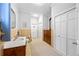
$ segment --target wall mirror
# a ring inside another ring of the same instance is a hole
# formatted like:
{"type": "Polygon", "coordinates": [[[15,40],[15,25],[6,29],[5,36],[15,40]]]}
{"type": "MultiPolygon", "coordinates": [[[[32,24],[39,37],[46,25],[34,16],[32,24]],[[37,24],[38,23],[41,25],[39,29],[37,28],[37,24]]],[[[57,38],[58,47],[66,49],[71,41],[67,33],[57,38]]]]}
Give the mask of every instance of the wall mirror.
{"type": "Polygon", "coordinates": [[[16,28],[16,15],[13,9],[11,7],[11,27],[12,29],[16,28]]]}

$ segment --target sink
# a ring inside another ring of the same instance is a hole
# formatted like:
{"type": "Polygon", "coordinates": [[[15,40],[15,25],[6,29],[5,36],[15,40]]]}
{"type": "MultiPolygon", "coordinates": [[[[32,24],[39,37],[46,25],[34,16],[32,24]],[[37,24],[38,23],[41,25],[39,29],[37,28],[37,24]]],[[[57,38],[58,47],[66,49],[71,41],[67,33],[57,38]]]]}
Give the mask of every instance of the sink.
{"type": "Polygon", "coordinates": [[[24,37],[19,37],[14,41],[12,41],[4,42],[4,49],[16,47],[26,45],[28,39],[27,39],[24,37]]]}

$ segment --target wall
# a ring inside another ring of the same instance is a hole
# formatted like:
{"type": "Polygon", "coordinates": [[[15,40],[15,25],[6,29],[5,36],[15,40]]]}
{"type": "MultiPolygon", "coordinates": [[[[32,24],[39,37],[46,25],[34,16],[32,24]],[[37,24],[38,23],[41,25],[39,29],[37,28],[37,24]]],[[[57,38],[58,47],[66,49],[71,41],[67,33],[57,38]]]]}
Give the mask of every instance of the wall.
{"type": "Polygon", "coordinates": [[[67,11],[72,8],[73,8],[74,5],[75,7],[75,3],[54,3],[56,4],[52,4],[51,7],[52,12],[51,13],[52,20],[51,21],[51,28],[53,33],[52,34],[52,45],[53,47],[53,43],[55,48],[55,32],[54,21],[54,17],[62,13],[67,11]]]}
{"type": "Polygon", "coordinates": [[[26,36],[24,37],[29,38],[30,41],[31,37],[31,30],[29,29],[19,29],[18,32],[19,32],[19,36],[26,36]]]}
{"type": "Polygon", "coordinates": [[[49,6],[49,10],[44,14],[43,15],[43,30],[48,30],[49,28],[49,19],[51,16],[51,8],[49,6]]]}
{"type": "Polygon", "coordinates": [[[75,3],[54,3],[56,4],[52,4],[51,6],[53,9],[53,15],[55,16],[64,12],[70,9],[74,6],[75,6],[75,3]]]}
{"type": "Polygon", "coordinates": [[[30,22],[31,16],[29,14],[25,13],[20,13],[19,18],[18,24],[21,24],[17,27],[21,28],[25,28],[30,29],[31,27],[31,20],[30,22]]]}

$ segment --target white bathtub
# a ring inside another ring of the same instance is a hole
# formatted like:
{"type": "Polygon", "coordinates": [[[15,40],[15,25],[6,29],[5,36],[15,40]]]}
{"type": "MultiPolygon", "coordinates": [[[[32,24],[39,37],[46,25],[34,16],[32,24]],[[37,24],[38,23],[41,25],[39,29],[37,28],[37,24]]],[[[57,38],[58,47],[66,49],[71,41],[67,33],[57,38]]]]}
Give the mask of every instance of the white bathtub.
{"type": "Polygon", "coordinates": [[[12,41],[4,42],[4,49],[16,47],[26,45],[27,44],[27,40],[29,40],[24,37],[19,37],[14,41],[12,41]]]}

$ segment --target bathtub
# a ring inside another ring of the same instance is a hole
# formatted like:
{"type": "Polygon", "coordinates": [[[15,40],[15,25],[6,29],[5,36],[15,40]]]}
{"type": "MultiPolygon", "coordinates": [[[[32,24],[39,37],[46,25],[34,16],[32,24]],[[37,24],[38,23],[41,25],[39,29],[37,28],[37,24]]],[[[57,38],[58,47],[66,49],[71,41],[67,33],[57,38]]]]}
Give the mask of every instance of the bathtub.
{"type": "Polygon", "coordinates": [[[3,46],[4,49],[17,47],[26,45],[27,44],[27,40],[29,40],[24,37],[19,37],[14,41],[12,41],[4,42],[4,48],[3,46]]]}

